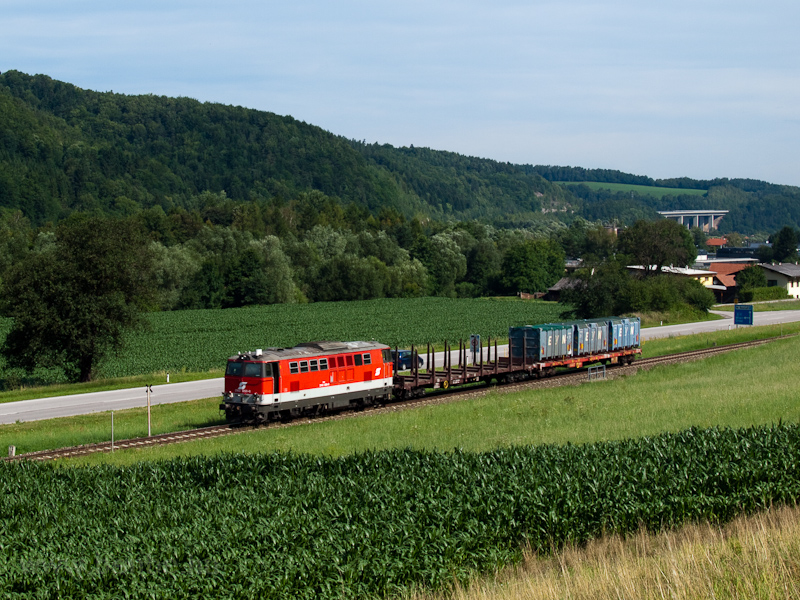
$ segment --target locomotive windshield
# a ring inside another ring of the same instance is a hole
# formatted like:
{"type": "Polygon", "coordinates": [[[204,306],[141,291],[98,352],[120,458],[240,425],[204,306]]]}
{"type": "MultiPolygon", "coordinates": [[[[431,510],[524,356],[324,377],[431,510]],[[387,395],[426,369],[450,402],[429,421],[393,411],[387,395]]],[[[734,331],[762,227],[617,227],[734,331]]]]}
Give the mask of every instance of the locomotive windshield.
{"type": "Polygon", "coordinates": [[[242,377],[265,378],[269,378],[273,377],[273,363],[230,361],[227,366],[226,375],[242,377]]]}
{"type": "Polygon", "coordinates": [[[239,362],[228,362],[226,371],[226,375],[233,376],[242,376],[243,364],[245,363],[239,362]]]}

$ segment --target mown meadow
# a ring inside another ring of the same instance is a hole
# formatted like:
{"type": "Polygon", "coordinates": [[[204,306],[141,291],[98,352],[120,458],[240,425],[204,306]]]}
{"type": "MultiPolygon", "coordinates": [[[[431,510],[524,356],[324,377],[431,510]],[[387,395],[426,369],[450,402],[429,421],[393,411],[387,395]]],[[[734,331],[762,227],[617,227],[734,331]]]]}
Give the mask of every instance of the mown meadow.
{"type": "Polygon", "coordinates": [[[641,195],[659,198],[666,196],[689,195],[701,196],[708,194],[707,190],[683,188],[671,188],[655,186],[649,186],[634,184],[595,182],[588,181],[586,182],[558,182],[564,185],[584,185],[594,190],[603,189],[609,190],[615,192],[634,192],[641,195]]]}
{"type": "MultiPolygon", "coordinates": [[[[85,460],[126,462],[196,453],[274,450],[318,453],[334,455],[364,450],[409,445],[417,448],[487,450],[497,445],[547,443],[577,443],[642,436],[687,427],[721,425],[736,427],[787,420],[800,421],[795,398],[800,395],[800,384],[784,375],[793,369],[800,339],[786,338],[761,347],[731,353],[688,364],[642,372],[633,377],[575,387],[506,393],[489,386],[484,396],[464,402],[335,422],[244,432],[231,437],[139,451],[116,452],[114,456],[98,455],[85,460]]],[[[0,449],[15,444],[19,453],[110,440],[111,415],[107,412],[45,421],[0,425],[0,449]]],[[[152,433],[161,433],[221,423],[225,419],[218,409],[219,397],[184,403],[159,405],[152,407],[152,433]]],[[[653,356],[779,334],[779,327],[760,327],[649,341],[644,346],[644,355],[653,356]]],[[[146,436],[146,411],[141,408],[115,412],[116,439],[146,436]]]]}

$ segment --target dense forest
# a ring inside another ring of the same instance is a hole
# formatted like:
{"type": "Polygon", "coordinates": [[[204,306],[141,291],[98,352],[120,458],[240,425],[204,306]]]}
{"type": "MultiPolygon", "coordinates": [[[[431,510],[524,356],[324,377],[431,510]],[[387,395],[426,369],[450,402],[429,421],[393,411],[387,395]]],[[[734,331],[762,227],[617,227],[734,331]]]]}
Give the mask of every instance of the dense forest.
{"type": "Polygon", "coordinates": [[[401,148],[350,140],[289,117],[245,108],[149,95],[134,96],[86,90],[45,76],[9,71],[0,75],[0,207],[19,210],[34,226],[57,222],[74,211],[123,216],[158,206],[165,211],[197,208],[196,200],[202,193],[221,194],[237,202],[294,201],[302,193],[319,192],[345,204],[354,203],[375,215],[382,209],[393,209],[409,219],[474,220],[500,227],[550,227],[553,220],[569,224],[574,218],[628,224],[642,218],[655,218],[656,211],[684,208],[729,209],[720,230],[750,234],[774,231],[785,225],[800,227],[800,188],[744,179],[695,180],[684,178],[662,180],[610,170],[570,167],[517,165],[412,146],[401,148]],[[652,195],[560,183],[600,182],[707,191],[704,195],[652,195]]]}
{"type": "Polygon", "coordinates": [[[290,200],[302,192],[314,191],[360,205],[375,213],[383,207],[394,208],[407,216],[420,215],[439,218],[498,218],[513,212],[536,218],[543,206],[564,206],[568,192],[536,175],[493,161],[472,161],[454,154],[398,150],[355,143],[303,122],[261,111],[199,102],[191,99],[92,92],[42,76],[32,77],[13,71],[0,75],[0,206],[19,209],[36,224],[62,218],[74,210],[119,213],[158,205],[167,211],[174,207],[191,208],[191,198],[205,191],[224,194],[236,201],[281,197],[290,200]]]}

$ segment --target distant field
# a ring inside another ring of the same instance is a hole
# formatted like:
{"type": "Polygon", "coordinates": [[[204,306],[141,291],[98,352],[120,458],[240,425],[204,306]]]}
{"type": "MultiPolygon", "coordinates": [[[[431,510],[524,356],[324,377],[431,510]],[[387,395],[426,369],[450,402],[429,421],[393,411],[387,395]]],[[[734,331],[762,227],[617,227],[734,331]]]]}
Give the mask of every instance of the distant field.
{"type": "MultiPolygon", "coordinates": [[[[178,311],[148,314],[150,330],[131,334],[123,351],[103,363],[97,376],[107,378],[125,377],[168,371],[172,373],[207,371],[220,368],[228,357],[240,351],[271,347],[289,347],[302,342],[325,340],[375,340],[393,346],[407,347],[413,344],[452,342],[469,338],[470,334],[479,334],[483,337],[507,337],[509,325],[544,323],[557,320],[564,307],[556,303],[514,299],[473,299],[415,298],[411,299],[384,299],[367,301],[258,306],[236,309],[178,311]]],[[[5,319],[0,324],[0,337],[4,335],[11,323],[5,319]]]]}
{"type": "Polygon", "coordinates": [[[582,184],[592,189],[605,189],[613,191],[629,192],[632,191],[642,195],[647,195],[655,197],[662,197],[666,195],[696,195],[701,196],[707,194],[706,190],[687,189],[677,188],[670,188],[629,184],[625,184],[594,182],[555,182],[564,185],[575,185],[582,184]]]}

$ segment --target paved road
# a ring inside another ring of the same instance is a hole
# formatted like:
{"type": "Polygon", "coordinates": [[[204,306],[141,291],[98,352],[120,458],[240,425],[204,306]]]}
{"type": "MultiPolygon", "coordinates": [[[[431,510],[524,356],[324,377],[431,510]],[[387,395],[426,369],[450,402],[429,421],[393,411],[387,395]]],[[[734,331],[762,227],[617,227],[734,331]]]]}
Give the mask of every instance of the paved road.
{"type": "MultiPolygon", "coordinates": [[[[0,424],[13,423],[17,421],[30,421],[43,419],[146,406],[146,392],[144,387],[101,392],[97,392],[13,402],[0,404],[0,424]]],[[[153,386],[151,396],[151,404],[164,404],[218,396],[222,394],[223,378],[212,379],[180,383],[157,385],[153,386]]]]}
{"type": "MultiPolygon", "coordinates": [[[[643,340],[710,332],[737,328],[733,323],[733,312],[721,311],[710,311],[725,318],[719,320],[643,329],[641,336],[643,340]]],[[[754,325],[768,325],[800,321],[800,310],[785,310],[787,311],[754,312],[754,325]]]]}
{"type": "MultiPolygon", "coordinates": [[[[13,423],[17,421],[29,421],[146,406],[145,388],[141,387],[129,389],[22,401],[0,404],[0,424],[13,423]]],[[[220,396],[223,388],[223,378],[153,386],[151,404],[164,404],[220,396]]],[[[735,328],[732,312],[721,311],[717,313],[727,318],[715,321],[642,329],[643,340],[715,331],[735,328]]],[[[764,325],[800,321],[800,311],[754,312],[754,325],[764,325]]],[[[498,346],[500,356],[507,356],[508,346],[498,346]]],[[[436,365],[443,365],[443,353],[436,353],[436,365]]],[[[451,358],[453,364],[458,364],[458,351],[451,358]]]]}

